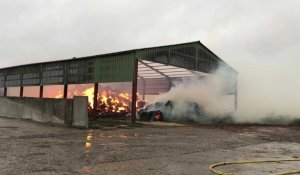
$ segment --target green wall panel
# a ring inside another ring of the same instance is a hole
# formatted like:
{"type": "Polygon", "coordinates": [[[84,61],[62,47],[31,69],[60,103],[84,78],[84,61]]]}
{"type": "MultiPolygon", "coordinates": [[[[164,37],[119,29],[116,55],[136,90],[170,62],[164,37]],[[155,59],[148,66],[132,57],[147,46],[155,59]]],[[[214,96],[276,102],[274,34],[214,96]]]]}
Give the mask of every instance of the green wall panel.
{"type": "Polygon", "coordinates": [[[126,54],[112,56],[108,56],[104,57],[96,58],[95,63],[95,82],[128,82],[133,80],[134,60],[134,53],[130,53],[126,54]]]}

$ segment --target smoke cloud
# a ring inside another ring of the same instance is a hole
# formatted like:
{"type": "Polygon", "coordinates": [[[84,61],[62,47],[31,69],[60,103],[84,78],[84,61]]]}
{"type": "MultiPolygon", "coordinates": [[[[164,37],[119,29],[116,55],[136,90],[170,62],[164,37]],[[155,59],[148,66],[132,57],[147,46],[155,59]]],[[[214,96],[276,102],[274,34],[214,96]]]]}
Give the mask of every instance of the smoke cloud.
{"type": "Polygon", "coordinates": [[[241,78],[239,78],[240,83],[239,86],[240,93],[239,102],[240,106],[236,112],[234,102],[234,97],[236,77],[231,70],[221,65],[217,71],[209,75],[188,78],[184,78],[179,82],[175,82],[174,85],[169,92],[161,94],[153,101],[165,103],[169,101],[172,103],[171,107],[167,105],[163,105],[156,108],[160,110],[164,113],[167,120],[178,121],[194,121],[202,123],[223,122],[248,123],[275,124],[279,124],[283,125],[299,123],[300,116],[298,115],[297,110],[293,105],[293,101],[288,102],[288,94],[289,93],[284,91],[292,88],[281,89],[282,92],[278,92],[282,86],[272,88],[269,83],[263,83],[253,80],[253,83],[255,87],[265,86],[267,88],[260,92],[244,93],[252,87],[249,81],[245,81],[241,78]],[[287,102],[286,104],[283,104],[279,101],[270,100],[277,95],[282,97],[282,102],[287,102]],[[276,107],[279,107],[278,112],[276,112],[276,107]],[[269,94],[269,99],[265,96],[269,94]]]}
{"type": "Polygon", "coordinates": [[[171,103],[171,108],[167,105],[158,108],[165,114],[164,118],[168,120],[177,120],[203,122],[211,122],[211,120],[222,119],[226,119],[235,115],[234,98],[233,94],[236,80],[236,76],[232,74],[232,71],[225,67],[221,67],[211,75],[209,74],[202,76],[183,78],[182,81],[176,82],[169,92],[160,95],[153,101],[158,102],[167,102],[171,103]]]}
{"type": "Polygon", "coordinates": [[[300,82],[298,78],[300,72],[298,66],[300,62],[296,57],[290,57],[290,54],[283,55],[279,54],[273,57],[273,60],[265,60],[261,57],[261,63],[252,63],[249,61],[248,67],[245,67],[239,76],[239,85],[238,112],[237,119],[241,122],[254,122],[282,124],[289,124],[300,119],[300,95],[299,91],[300,87],[300,82]]]}

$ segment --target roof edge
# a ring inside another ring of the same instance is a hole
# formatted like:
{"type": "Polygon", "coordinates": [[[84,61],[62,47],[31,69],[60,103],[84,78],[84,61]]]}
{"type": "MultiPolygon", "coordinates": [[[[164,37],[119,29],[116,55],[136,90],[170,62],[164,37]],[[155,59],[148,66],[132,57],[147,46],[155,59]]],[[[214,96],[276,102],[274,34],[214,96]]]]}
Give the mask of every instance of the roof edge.
{"type": "Polygon", "coordinates": [[[78,60],[92,58],[98,57],[113,56],[123,54],[127,54],[132,53],[143,50],[147,49],[151,49],[160,48],[177,46],[189,44],[198,44],[205,49],[210,53],[228,66],[234,71],[237,73],[239,73],[228,64],[213,52],[209,49],[203,44],[202,44],[200,40],[197,41],[185,42],[184,43],[172,44],[160,46],[148,47],[135,49],[120,51],[107,53],[94,55],[79,57],[73,57],[73,58],[57,60],[49,61],[34,63],[25,64],[13,66],[6,67],[0,68],[0,70],[12,68],[16,68],[18,67],[34,65],[51,63],[60,62],[66,62],[74,60],[78,60]]]}

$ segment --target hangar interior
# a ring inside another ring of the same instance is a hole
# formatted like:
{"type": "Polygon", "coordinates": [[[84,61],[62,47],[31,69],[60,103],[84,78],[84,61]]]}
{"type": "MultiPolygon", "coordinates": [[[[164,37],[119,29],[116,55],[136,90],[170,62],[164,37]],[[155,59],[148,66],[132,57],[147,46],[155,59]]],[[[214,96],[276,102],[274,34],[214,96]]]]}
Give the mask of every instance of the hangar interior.
{"type": "Polygon", "coordinates": [[[158,95],[169,91],[176,81],[181,81],[183,77],[204,76],[210,75],[221,65],[227,68],[231,71],[236,81],[234,90],[223,93],[234,96],[234,103],[235,109],[237,104],[237,72],[199,41],[187,43],[131,50],[113,53],[77,58],[55,61],[10,67],[0,69],[0,96],[34,97],[37,98],[72,98],[75,96],[88,96],[89,106],[89,115],[91,119],[107,118],[113,116],[121,118],[130,118],[133,123],[136,119],[136,110],[158,95]]]}

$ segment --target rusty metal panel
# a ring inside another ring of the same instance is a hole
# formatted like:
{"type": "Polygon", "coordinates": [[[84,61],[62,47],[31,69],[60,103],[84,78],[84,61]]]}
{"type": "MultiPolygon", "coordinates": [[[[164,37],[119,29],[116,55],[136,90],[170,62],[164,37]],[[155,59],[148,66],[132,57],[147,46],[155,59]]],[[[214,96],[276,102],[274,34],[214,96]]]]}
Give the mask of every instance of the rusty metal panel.
{"type": "Polygon", "coordinates": [[[135,56],[133,52],[129,52],[127,53],[122,53],[124,54],[105,56],[96,58],[95,63],[95,83],[100,82],[98,83],[105,82],[128,82],[133,81],[134,62],[135,56]]]}

